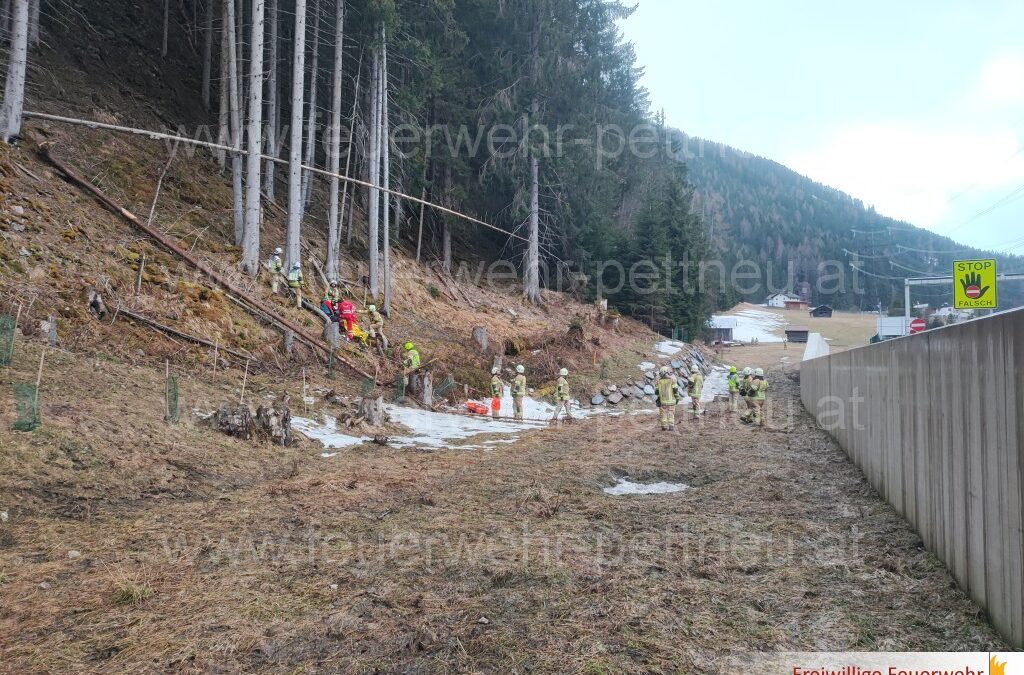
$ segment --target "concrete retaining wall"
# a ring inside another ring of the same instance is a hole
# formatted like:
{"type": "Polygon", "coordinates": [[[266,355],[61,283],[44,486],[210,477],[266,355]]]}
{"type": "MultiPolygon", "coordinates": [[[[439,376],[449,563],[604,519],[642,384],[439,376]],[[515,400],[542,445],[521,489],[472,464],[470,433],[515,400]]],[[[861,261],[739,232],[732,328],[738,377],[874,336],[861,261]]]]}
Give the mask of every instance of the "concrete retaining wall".
{"type": "Polygon", "coordinates": [[[1024,647],[1024,494],[1024,310],[1017,310],[970,322],[801,362],[801,397],[805,408],[832,434],[878,492],[914,526],[929,549],[942,559],[961,586],[988,612],[994,626],[1016,648],[1024,647]]]}

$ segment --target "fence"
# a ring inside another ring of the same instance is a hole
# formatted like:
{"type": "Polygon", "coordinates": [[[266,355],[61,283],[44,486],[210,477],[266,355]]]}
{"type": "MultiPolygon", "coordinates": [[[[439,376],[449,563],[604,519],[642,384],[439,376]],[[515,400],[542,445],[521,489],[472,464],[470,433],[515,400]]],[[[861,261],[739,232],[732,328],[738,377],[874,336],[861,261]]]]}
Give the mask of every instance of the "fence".
{"type": "Polygon", "coordinates": [[[995,628],[1014,646],[1024,648],[1024,564],[1022,560],[1024,508],[1024,309],[802,362],[801,367],[801,398],[806,409],[832,434],[877,491],[916,528],[927,548],[938,556],[969,595],[987,611],[995,628]]]}

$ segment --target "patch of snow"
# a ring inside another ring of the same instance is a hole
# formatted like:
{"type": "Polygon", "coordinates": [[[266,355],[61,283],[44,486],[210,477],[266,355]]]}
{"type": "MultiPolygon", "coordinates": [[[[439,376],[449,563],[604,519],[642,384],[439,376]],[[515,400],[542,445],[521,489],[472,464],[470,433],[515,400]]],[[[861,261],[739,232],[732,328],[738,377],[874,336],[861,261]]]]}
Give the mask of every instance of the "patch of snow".
{"type": "Polygon", "coordinates": [[[776,343],[784,341],[784,331],[787,321],[784,317],[774,312],[748,308],[739,311],[734,315],[737,319],[738,324],[733,333],[734,340],[745,342],[751,342],[755,339],[764,343],[776,343]]]}
{"type": "Polygon", "coordinates": [[[325,415],[325,420],[322,424],[307,418],[293,417],[291,423],[293,428],[313,440],[320,441],[327,449],[341,449],[360,444],[371,439],[365,436],[351,436],[338,432],[336,426],[336,418],[325,415]]]}
{"type": "Polygon", "coordinates": [[[654,370],[657,368],[656,364],[649,362],[644,362],[640,363],[638,367],[645,372],[654,370]]]}
{"type": "Polygon", "coordinates": [[[615,486],[608,487],[603,489],[604,493],[611,496],[664,494],[678,493],[691,488],[687,484],[662,482],[645,484],[632,482],[625,478],[619,478],[615,486]]]}
{"type": "Polygon", "coordinates": [[[672,356],[678,354],[686,345],[682,342],[670,340],[665,340],[656,343],[655,348],[658,353],[668,356],[672,356]]]}

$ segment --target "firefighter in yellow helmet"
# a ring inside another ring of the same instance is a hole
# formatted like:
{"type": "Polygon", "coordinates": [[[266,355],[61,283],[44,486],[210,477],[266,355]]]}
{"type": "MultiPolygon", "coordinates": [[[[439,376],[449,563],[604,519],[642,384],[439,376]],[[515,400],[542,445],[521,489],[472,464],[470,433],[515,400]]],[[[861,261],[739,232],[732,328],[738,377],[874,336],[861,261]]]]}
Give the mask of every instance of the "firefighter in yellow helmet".
{"type": "Polygon", "coordinates": [[[525,367],[520,363],[516,368],[517,375],[512,384],[511,391],[513,402],[513,406],[514,416],[516,420],[523,420],[524,416],[523,411],[523,402],[527,392],[527,381],[525,375],[525,367]]]}
{"type": "Polygon", "coordinates": [[[660,375],[656,385],[656,403],[660,410],[661,430],[666,431],[675,431],[675,406],[677,405],[676,392],[677,383],[668,365],[660,368],[660,375]]]}
{"type": "Polygon", "coordinates": [[[291,291],[294,295],[296,300],[296,307],[302,309],[302,295],[304,279],[300,264],[297,262],[291,266],[287,276],[288,284],[291,291]]]}
{"type": "Polygon", "coordinates": [[[404,388],[408,388],[412,381],[414,394],[418,387],[418,377],[417,373],[421,364],[421,358],[419,353],[414,344],[410,341],[403,344],[403,350],[404,353],[402,362],[403,368],[403,382],[404,388]]]}
{"type": "Polygon", "coordinates": [[[733,365],[734,366],[729,366],[729,374],[727,378],[730,410],[735,412],[737,408],[737,400],[739,396],[739,389],[740,379],[737,367],[733,365]]]}
{"type": "Polygon", "coordinates": [[[278,295],[281,281],[283,277],[283,264],[281,256],[283,252],[282,247],[277,247],[266,263],[270,276],[271,291],[274,296],[278,295]]]}
{"type": "Polygon", "coordinates": [[[491,368],[492,376],[489,387],[489,391],[491,398],[491,406],[492,416],[495,420],[500,417],[501,401],[504,390],[504,384],[499,376],[500,370],[497,366],[491,368]]]}
{"type": "Polygon", "coordinates": [[[691,399],[692,414],[700,415],[704,413],[700,400],[703,391],[704,381],[704,377],[699,368],[696,364],[692,364],[690,370],[691,374],[689,378],[688,393],[691,399]]]}
{"type": "Polygon", "coordinates": [[[564,410],[566,419],[573,420],[570,409],[571,402],[567,378],[569,373],[566,368],[561,368],[559,375],[560,375],[556,383],[555,396],[555,410],[551,421],[557,421],[561,412],[564,410]]]}

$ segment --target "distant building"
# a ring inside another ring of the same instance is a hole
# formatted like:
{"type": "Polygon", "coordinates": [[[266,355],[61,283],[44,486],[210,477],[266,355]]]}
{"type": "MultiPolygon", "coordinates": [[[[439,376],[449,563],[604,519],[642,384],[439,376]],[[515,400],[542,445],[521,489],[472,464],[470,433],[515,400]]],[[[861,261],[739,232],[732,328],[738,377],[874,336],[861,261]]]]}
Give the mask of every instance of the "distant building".
{"type": "Polygon", "coordinates": [[[734,331],[738,325],[738,320],[734,317],[730,317],[717,315],[713,315],[709,321],[709,328],[711,329],[714,342],[730,342],[734,341],[734,331]]]}
{"type": "Polygon", "coordinates": [[[894,317],[878,317],[876,324],[876,335],[874,341],[880,341],[898,337],[902,337],[908,334],[909,330],[906,318],[902,316],[894,317]]]}
{"type": "Polygon", "coordinates": [[[957,310],[947,305],[936,310],[932,315],[946,323],[955,323],[973,318],[973,314],[971,310],[957,310]]]}
{"type": "Polygon", "coordinates": [[[785,309],[790,310],[795,310],[804,311],[808,310],[809,306],[808,302],[802,299],[789,299],[784,302],[785,309]]]}
{"type": "Polygon", "coordinates": [[[810,316],[814,318],[832,318],[834,311],[832,307],[827,305],[820,305],[809,310],[810,316]]]}
{"type": "Polygon", "coordinates": [[[790,294],[786,293],[777,293],[768,296],[766,299],[764,304],[769,307],[780,308],[786,308],[786,301],[800,301],[801,299],[790,294]]]}
{"type": "Polygon", "coordinates": [[[808,343],[809,329],[805,326],[791,325],[786,328],[786,338],[788,342],[797,343],[808,343]]]}

